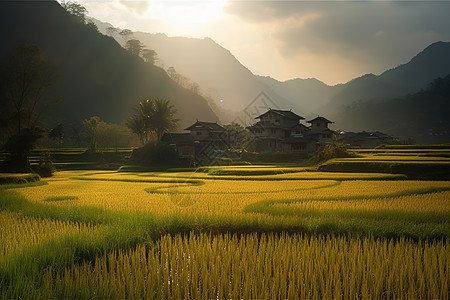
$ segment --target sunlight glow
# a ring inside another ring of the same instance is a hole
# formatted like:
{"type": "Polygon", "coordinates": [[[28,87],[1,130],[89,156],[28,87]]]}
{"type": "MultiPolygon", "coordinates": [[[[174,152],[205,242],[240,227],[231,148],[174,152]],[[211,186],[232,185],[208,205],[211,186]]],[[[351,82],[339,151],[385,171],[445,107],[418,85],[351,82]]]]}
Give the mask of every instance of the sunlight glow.
{"type": "Polygon", "coordinates": [[[162,20],[171,26],[180,29],[188,29],[185,27],[192,27],[201,26],[221,18],[222,14],[222,9],[226,1],[227,0],[200,0],[196,1],[176,0],[172,1],[157,0],[151,1],[150,5],[145,16],[149,18],[162,20]]]}

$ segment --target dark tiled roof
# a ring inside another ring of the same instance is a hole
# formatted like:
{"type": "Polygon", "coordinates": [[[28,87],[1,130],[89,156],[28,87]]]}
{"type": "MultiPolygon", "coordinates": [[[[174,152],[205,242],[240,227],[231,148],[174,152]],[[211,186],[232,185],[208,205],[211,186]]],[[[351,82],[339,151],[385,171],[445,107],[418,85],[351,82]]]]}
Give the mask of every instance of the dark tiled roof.
{"type": "Polygon", "coordinates": [[[311,123],[318,122],[335,123],[323,117],[319,116],[309,121],[306,122],[311,123]]]}
{"type": "Polygon", "coordinates": [[[211,122],[197,121],[197,122],[185,129],[186,130],[190,130],[198,128],[204,128],[211,131],[225,131],[225,128],[224,128],[215,122],[211,122]]]}
{"type": "Polygon", "coordinates": [[[296,114],[290,110],[283,110],[269,109],[268,111],[257,117],[254,119],[259,119],[263,116],[271,112],[279,115],[289,119],[304,119],[304,118],[296,114]]]}
{"type": "Polygon", "coordinates": [[[252,125],[247,127],[248,129],[261,128],[276,128],[285,129],[279,126],[281,125],[272,124],[274,123],[262,122],[260,121],[252,125]]]}

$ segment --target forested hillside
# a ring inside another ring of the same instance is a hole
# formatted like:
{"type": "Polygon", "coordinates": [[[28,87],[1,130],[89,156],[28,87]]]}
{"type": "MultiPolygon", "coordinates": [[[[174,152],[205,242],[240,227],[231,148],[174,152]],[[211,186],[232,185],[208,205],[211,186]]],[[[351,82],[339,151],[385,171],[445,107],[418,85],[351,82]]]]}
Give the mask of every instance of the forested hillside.
{"type": "Polygon", "coordinates": [[[44,56],[55,68],[55,77],[49,98],[61,100],[46,109],[47,119],[53,122],[75,123],[90,116],[97,115],[109,122],[122,122],[132,114],[132,108],[138,101],[148,98],[164,98],[170,100],[178,110],[179,124],[181,128],[195,121],[196,118],[212,121],[218,120],[203,97],[181,87],[170,79],[164,70],[149,64],[124,49],[113,39],[103,35],[93,28],[82,23],[76,18],[68,13],[55,1],[1,1],[0,6],[0,17],[2,24],[0,31],[1,42],[0,47],[0,61],[4,59],[19,43],[36,44],[41,50],[44,56]]]}

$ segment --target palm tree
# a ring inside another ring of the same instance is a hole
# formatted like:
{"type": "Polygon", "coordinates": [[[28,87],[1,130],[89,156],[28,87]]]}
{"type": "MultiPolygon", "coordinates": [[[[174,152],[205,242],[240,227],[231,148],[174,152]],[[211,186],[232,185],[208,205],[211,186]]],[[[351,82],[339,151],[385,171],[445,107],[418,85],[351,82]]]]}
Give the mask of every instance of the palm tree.
{"type": "Polygon", "coordinates": [[[179,120],[174,118],[177,111],[173,105],[171,105],[169,100],[163,99],[148,99],[139,102],[135,108],[136,112],[127,122],[127,126],[131,129],[131,131],[139,136],[143,144],[149,143],[149,136],[152,132],[156,133],[157,141],[160,141],[164,133],[176,128],[176,125],[179,120]]]}
{"type": "Polygon", "coordinates": [[[163,99],[152,99],[153,108],[153,112],[154,112],[153,116],[150,120],[150,123],[155,130],[157,136],[157,140],[160,141],[163,135],[167,132],[176,128],[177,123],[180,119],[175,119],[175,115],[177,112],[176,108],[172,105],[171,105],[169,100],[163,99]]]}
{"type": "Polygon", "coordinates": [[[138,135],[138,136],[140,140],[143,145],[147,143],[148,139],[148,132],[146,128],[144,119],[140,116],[138,115],[134,115],[128,119],[126,123],[127,127],[135,134],[138,135]]]}

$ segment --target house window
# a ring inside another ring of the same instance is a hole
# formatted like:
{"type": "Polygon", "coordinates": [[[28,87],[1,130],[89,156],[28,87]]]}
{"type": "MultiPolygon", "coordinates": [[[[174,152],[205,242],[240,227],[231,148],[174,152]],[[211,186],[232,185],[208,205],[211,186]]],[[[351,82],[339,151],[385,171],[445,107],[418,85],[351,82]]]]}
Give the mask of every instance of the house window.
{"type": "Polygon", "coordinates": [[[202,134],[202,132],[198,131],[196,132],[197,136],[203,135],[202,134]]]}
{"type": "Polygon", "coordinates": [[[320,123],[316,123],[316,126],[319,127],[320,127],[320,123]]]}

